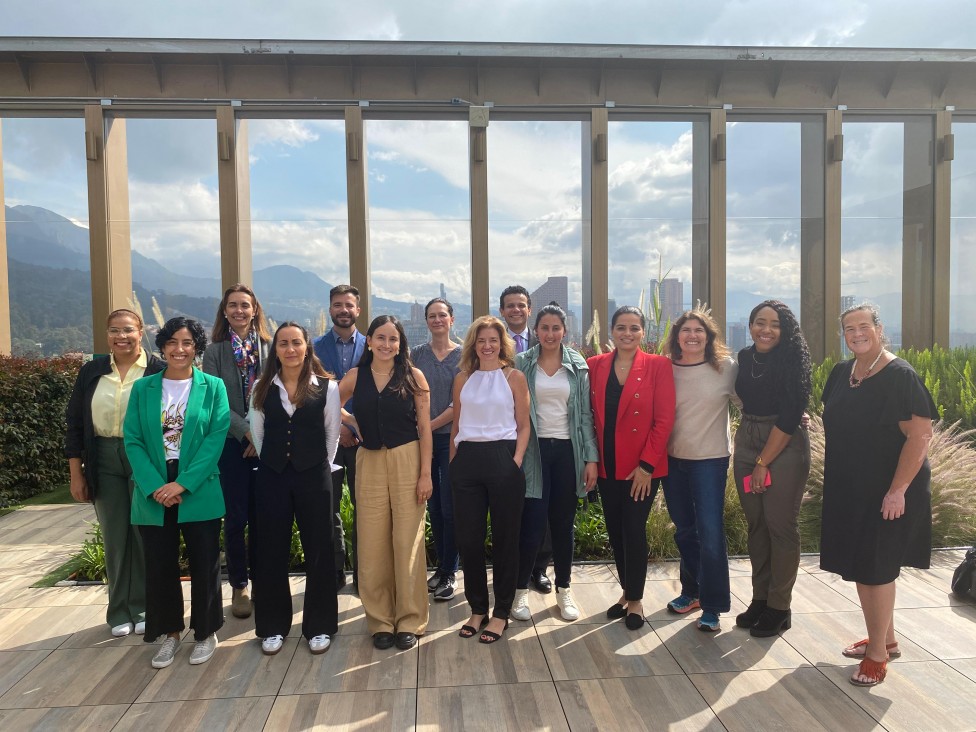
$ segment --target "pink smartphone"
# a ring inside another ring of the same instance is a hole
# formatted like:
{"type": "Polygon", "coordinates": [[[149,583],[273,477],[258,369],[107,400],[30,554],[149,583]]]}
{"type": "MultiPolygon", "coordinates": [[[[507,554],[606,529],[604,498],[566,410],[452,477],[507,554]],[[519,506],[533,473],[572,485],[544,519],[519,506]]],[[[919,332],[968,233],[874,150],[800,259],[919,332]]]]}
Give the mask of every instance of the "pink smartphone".
{"type": "MultiPolygon", "coordinates": [[[[752,493],[751,486],[752,478],[751,474],[744,476],[743,481],[743,489],[745,493],[752,493]]],[[[764,482],[764,487],[768,487],[771,483],[771,473],[767,470],[766,478],[764,482]]]]}

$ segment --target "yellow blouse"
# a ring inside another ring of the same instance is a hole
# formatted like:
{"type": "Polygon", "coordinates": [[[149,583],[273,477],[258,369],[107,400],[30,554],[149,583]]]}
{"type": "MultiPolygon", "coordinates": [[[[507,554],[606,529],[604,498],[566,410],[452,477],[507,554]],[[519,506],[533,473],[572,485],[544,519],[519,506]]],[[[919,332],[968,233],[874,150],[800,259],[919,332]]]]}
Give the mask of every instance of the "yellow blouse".
{"type": "Polygon", "coordinates": [[[141,350],[140,354],[135,363],[130,366],[123,380],[115,363],[114,355],[110,355],[112,371],[100,377],[92,398],[91,409],[95,434],[100,437],[123,438],[123,424],[132,384],[144,375],[148,360],[145,351],[141,350]]]}

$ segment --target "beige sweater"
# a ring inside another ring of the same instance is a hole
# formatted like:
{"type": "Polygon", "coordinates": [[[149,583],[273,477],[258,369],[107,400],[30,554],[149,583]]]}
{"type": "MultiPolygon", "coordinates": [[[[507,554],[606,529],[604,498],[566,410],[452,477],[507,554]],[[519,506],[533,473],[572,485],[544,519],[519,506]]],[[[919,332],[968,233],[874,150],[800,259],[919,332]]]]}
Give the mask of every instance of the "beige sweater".
{"type": "Polygon", "coordinates": [[[689,366],[672,363],[676,395],[676,411],[674,427],[671,434],[668,451],[670,456],[683,459],[698,460],[727,457],[731,454],[731,438],[729,420],[729,403],[741,405],[734,388],[738,367],[735,361],[730,358],[719,363],[722,370],[718,371],[710,364],[705,363],[689,366]]]}

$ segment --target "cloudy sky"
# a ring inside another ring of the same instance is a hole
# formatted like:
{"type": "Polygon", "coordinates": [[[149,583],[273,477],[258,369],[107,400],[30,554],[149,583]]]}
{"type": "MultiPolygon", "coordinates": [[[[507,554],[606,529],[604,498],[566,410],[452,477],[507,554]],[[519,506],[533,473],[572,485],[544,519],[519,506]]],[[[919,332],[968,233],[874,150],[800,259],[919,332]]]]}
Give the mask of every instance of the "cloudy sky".
{"type": "MultiPolygon", "coordinates": [[[[976,48],[976,2],[824,1],[787,4],[779,0],[683,2],[497,1],[493,3],[367,0],[355,4],[301,0],[210,2],[172,0],[165,5],[89,0],[79,13],[77,1],[37,0],[0,6],[0,30],[4,35],[397,40],[976,48]]],[[[373,285],[376,294],[401,300],[427,300],[443,282],[453,300],[469,298],[467,136],[462,122],[367,122],[373,285]]],[[[489,131],[490,284],[493,292],[516,280],[533,290],[551,274],[569,276],[571,307],[581,302],[581,221],[580,122],[492,122],[489,131]]],[[[348,277],[343,134],[338,121],[250,121],[252,231],[256,267],[290,262],[335,283],[348,277]]],[[[661,266],[685,282],[685,299],[690,301],[691,179],[692,123],[678,122],[612,123],[610,133],[611,294],[619,303],[634,302],[661,266]]],[[[181,273],[219,275],[215,140],[213,120],[129,120],[128,129],[132,247],[181,273]]],[[[728,129],[728,289],[797,301],[799,288],[799,123],[736,123],[728,129]]],[[[844,171],[844,294],[875,298],[900,291],[902,124],[847,124],[844,171]]],[[[8,203],[41,205],[84,224],[87,214],[81,120],[5,120],[4,171],[8,203]]],[[[959,134],[953,176],[970,195],[953,195],[954,216],[976,215],[976,194],[968,180],[976,165],[976,141],[959,134]]],[[[953,268],[976,277],[976,260],[953,268]]]]}

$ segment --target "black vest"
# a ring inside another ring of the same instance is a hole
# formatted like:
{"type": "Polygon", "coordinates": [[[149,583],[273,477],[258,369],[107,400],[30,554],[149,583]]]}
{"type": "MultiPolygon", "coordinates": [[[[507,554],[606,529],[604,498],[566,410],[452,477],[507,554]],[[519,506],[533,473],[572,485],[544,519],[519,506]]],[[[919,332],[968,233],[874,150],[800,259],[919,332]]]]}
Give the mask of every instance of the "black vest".
{"type": "Polygon", "coordinates": [[[319,465],[328,459],[324,420],[324,412],[328,389],[328,379],[318,376],[320,392],[317,396],[307,398],[304,405],[296,409],[290,417],[281,403],[280,388],[275,384],[268,390],[263,406],[264,418],[264,436],[260,458],[266,466],[280,474],[290,461],[296,471],[304,471],[319,465]]]}
{"type": "Polygon", "coordinates": [[[356,405],[356,416],[363,448],[374,450],[384,447],[391,449],[419,439],[414,398],[409,395],[404,399],[388,385],[382,392],[378,392],[370,368],[359,368],[353,399],[356,405]]]}

